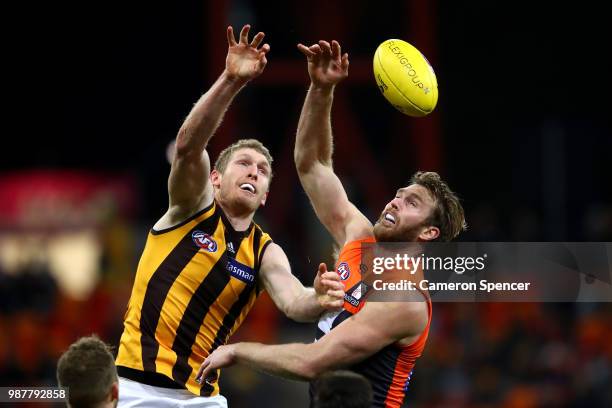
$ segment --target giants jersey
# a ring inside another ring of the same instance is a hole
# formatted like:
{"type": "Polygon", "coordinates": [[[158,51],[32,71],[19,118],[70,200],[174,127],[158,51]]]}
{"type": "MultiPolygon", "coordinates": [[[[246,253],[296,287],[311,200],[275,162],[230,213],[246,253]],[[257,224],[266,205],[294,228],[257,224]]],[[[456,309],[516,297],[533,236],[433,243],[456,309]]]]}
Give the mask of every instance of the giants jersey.
{"type": "Polygon", "coordinates": [[[124,319],[124,329],[121,339],[116,362],[120,376],[144,383],[170,388],[185,388],[196,395],[210,396],[219,394],[218,381],[212,385],[195,383],[194,376],[203,360],[216,348],[224,343],[240,325],[253,305],[259,293],[258,274],[263,253],[271,238],[253,223],[245,232],[235,232],[218,204],[213,204],[176,226],[159,231],[151,230],[139,263],[131,296],[124,319]]]}
{"type": "MultiPolygon", "coordinates": [[[[399,408],[402,404],[416,359],[420,356],[423,350],[428,336],[432,313],[431,301],[427,295],[428,311],[429,316],[427,326],[417,340],[408,346],[404,346],[394,343],[385,347],[363,361],[347,368],[364,376],[370,381],[373,391],[373,407],[399,408]]],[[[361,243],[376,243],[374,237],[350,242],[343,247],[336,265],[336,270],[345,285],[345,299],[343,311],[324,313],[318,322],[317,333],[317,340],[348,318],[362,309],[366,302],[366,294],[369,288],[361,279],[360,269],[362,254],[361,243]]],[[[311,385],[311,400],[314,392],[314,385],[311,385]]]]}

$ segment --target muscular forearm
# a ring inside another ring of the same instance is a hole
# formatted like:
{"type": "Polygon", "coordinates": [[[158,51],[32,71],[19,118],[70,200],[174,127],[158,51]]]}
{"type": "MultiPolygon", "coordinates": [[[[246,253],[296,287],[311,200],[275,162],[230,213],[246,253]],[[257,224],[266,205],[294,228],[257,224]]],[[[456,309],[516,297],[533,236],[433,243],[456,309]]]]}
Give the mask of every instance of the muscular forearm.
{"type": "Polygon", "coordinates": [[[302,292],[288,305],[286,313],[289,318],[298,322],[313,322],[319,317],[324,310],[318,301],[314,288],[303,288],[302,292]]]}
{"type": "Polygon", "coordinates": [[[306,171],[314,162],[318,161],[326,165],[331,165],[333,145],[332,139],[331,120],[330,116],[333,100],[333,94],[334,90],[333,86],[325,87],[318,87],[311,84],[304,103],[299,120],[294,154],[296,165],[299,171],[306,171]]]}
{"type": "Polygon", "coordinates": [[[196,103],[181,127],[178,134],[176,148],[178,154],[187,154],[193,152],[199,155],[206,146],[208,142],[218,127],[226,111],[233,99],[244,85],[246,82],[231,77],[225,70],[212,86],[196,103]]]}
{"type": "Polygon", "coordinates": [[[310,344],[299,344],[299,343],[279,345],[265,345],[257,343],[236,343],[234,350],[236,362],[250,366],[266,373],[290,379],[307,381],[315,378],[318,374],[311,365],[309,359],[309,350],[310,344]]]}

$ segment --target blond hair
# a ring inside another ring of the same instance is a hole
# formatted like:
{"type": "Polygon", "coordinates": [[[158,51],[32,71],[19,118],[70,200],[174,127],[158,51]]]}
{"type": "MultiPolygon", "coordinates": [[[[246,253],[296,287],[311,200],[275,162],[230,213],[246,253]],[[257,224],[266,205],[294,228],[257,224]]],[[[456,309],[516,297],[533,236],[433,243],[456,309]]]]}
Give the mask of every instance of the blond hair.
{"type": "MultiPolygon", "coordinates": [[[[235,152],[241,149],[248,148],[252,149],[262,154],[266,159],[272,170],[273,159],[268,149],[259,141],[255,139],[241,139],[221,151],[214,164],[214,168],[222,174],[224,173],[230,160],[230,159],[235,152]]],[[[270,180],[272,177],[272,172],[270,175],[270,180]]]]}

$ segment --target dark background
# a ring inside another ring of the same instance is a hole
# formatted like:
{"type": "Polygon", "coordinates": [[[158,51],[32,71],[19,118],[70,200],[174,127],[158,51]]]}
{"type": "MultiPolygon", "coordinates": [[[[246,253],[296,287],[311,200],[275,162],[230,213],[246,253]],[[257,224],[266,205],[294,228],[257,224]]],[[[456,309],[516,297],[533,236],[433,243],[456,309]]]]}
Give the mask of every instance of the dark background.
{"type": "MultiPolygon", "coordinates": [[[[33,169],[69,169],[135,178],[139,207],[128,223],[135,235],[132,265],[136,263],[146,231],[167,208],[166,182],[169,169],[165,150],[193,104],[222,71],[225,54],[225,26],[252,23],[254,31],[264,31],[271,48],[267,70],[237,97],[210,149],[213,157],[232,139],[255,136],[268,146],[276,160],[276,174],[268,204],[256,218],[287,251],[297,275],[308,284],[319,259],[331,262],[331,242],[316,222],[292,166],[292,148],[299,112],[308,84],[306,65],[294,44],[337,39],[352,58],[349,80],[338,88],[333,119],[337,148],[334,164],[354,202],[372,219],[415,170],[437,170],[462,197],[470,229],[459,239],[471,241],[610,241],[612,237],[612,199],[610,154],[612,150],[610,56],[611,25],[602,2],[479,1],[274,2],[246,1],[210,2],[83,2],[79,4],[22,4],[7,38],[13,72],[8,77],[11,110],[6,122],[16,120],[16,130],[6,131],[0,171],[5,175],[33,169]],[[410,41],[426,55],[437,73],[440,96],[435,112],[425,118],[409,118],[394,110],[377,91],[371,72],[371,59],[378,44],[391,37],[410,41]]],[[[606,406],[610,400],[610,346],[599,342],[612,331],[608,304],[550,305],[440,305],[429,344],[407,400],[414,406],[606,406]],[[534,368],[527,363],[548,352],[567,359],[552,368],[546,363],[534,368]],[[573,375],[591,369],[594,380],[579,382],[573,375]],[[554,346],[565,347],[561,353],[546,351],[554,346]]],[[[279,339],[310,340],[312,327],[302,328],[279,317],[279,339]]],[[[244,391],[229,384],[226,394],[234,406],[250,406],[244,391]]],[[[117,315],[102,337],[117,344],[121,321],[117,315]]],[[[286,382],[258,378],[272,390],[286,382]]],[[[78,329],[65,339],[73,340],[86,329],[78,329]]],[[[237,378],[247,374],[230,371],[237,378]]]]}
{"type": "MultiPolygon", "coordinates": [[[[401,37],[408,40],[416,29],[428,31],[423,44],[413,41],[427,55],[437,72],[440,96],[435,114],[415,121],[435,123],[438,149],[424,152],[439,157],[437,169],[463,197],[467,210],[485,207],[500,217],[496,239],[527,240],[514,231],[514,217],[528,213],[539,220],[531,239],[556,240],[585,240],[584,214],[610,202],[608,155],[610,151],[610,25],[597,2],[559,4],[540,2],[428,2],[423,17],[412,14],[416,2],[313,2],[306,4],[238,1],[217,3],[185,2],[168,4],[120,3],[107,2],[48,6],[33,13],[25,27],[25,41],[15,44],[27,65],[20,67],[22,86],[32,91],[20,93],[26,116],[13,140],[18,154],[4,156],[1,169],[48,168],[75,168],[132,172],[138,175],[147,204],[140,214],[147,219],[156,219],[166,207],[166,194],[162,186],[169,170],[161,156],[194,102],[222,70],[225,42],[212,49],[211,32],[222,41],[225,25],[250,22],[256,30],[264,30],[272,47],[268,66],[289,60],[296,71],[303,62],[294,45],[298,42],[312,43],[320,38],[339,40],[354,61],[367,62],[382,39],[401,37]]],[[[340,96],[346,98],[353,116],[335,116],[334,121],[352,120],[361,129],[389,188],[405,182],[418,166],[411,141],[424,136],[414,133],[414,120],[397,114],[378,93],[372,82],[360,80],[340,86],[340,96]]],[[[233,108],[231,138],[256,137],[265,142],[278,159],[287,140],[292,140],[308,77],[303,66],[303,79],[276,84],[269,69],[239,96],[233,108]]],[[[337,162],[361,160],[357,157],[336,157],[337,162]]],[[[351,134],[337,134],[337,138],[351,139],[351,134]]],[[[371,67],[360,64],[360,72],[371,67]]],[[[350,166],[339,165],[339,172],[350,166]]]]}

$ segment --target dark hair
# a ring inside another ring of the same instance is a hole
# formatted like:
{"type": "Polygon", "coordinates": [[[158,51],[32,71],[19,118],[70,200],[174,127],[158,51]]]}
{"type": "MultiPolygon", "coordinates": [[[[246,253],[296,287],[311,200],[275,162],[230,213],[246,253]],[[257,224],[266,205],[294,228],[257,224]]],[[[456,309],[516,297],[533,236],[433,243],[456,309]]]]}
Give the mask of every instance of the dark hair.
{"type": "Polygon", "coordinates": [[[437,240],[442,241],[450,241],[467,228],[463,208],[457,196],[440,177],[436,172],[423,172],[419,171],[413,175],[410,181],[411,183],[420,185],[427,189],[433,197],[435,204],[434,210],[427,222],[439,228],[440,234],[437,240]]]}
{"type": "Polygon", "coordinates": [[[112,387],[113,383],[118,382],[117,372],[110,346],[101,341],[97,336],[93,335],[88,337],[84,337],[70,345],[69,349],[60,357],[57,367],[57,378],[59,386],[68,388],[69,402],[72,407],[90,407],[105,401],[112,387]]]}
{"type": "Polygon", "coordinates": [[[315,381],[314,408],[369,408],[372,403],[372,387],[368,380],[363,376],[354,372],[345,370],[339,370],[326,373],[321,376],[315,381]]]}

